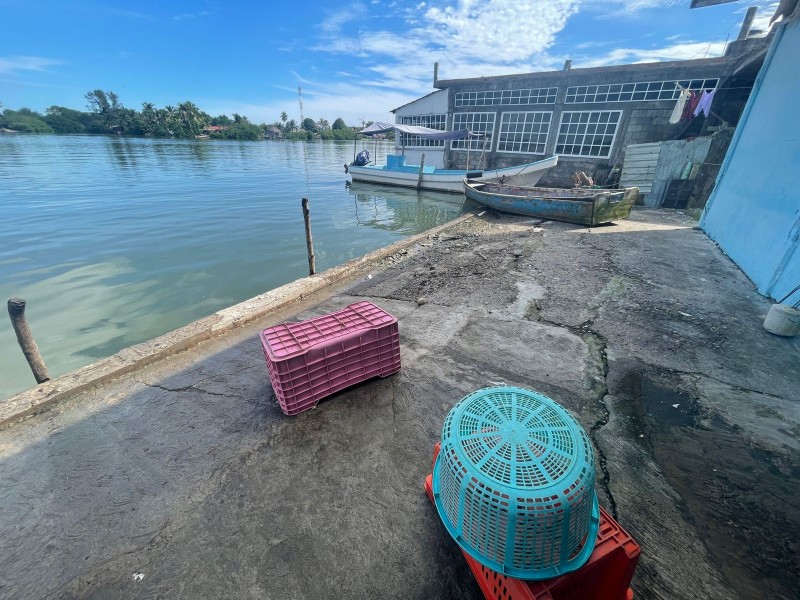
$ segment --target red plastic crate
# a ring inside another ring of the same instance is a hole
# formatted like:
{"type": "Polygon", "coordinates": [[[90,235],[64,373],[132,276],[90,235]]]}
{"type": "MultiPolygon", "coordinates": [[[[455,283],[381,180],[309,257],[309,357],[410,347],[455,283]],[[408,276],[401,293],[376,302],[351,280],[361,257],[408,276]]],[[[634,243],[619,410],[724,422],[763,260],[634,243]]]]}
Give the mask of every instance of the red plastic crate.
{"type": "Polygon", "coordinates": [[[285,323],[263,330],[260,335],[272,386],[283,412],[288,415],[294,415],[316,406],[320,399],[355,384],[377,376],[386,377],[400,370],[399,332],[396,318],[370,302],[363,300],[333,313],[297,323],[285,323]]]}
{"type": "MultiPolygon", "coordinates": [[[[525,581],[505,576],[482,565],[462,551],[484,595],[487,600],[585,600],[590,598],[596,600],[633,600],[633,591],[629,588],[640,554],[640,547],[633,539],[604,509],[600,508],[600,521],[594,550],[586,564],[576,571],[551,579],[539,581],[525,581]]],[[[427,475],[424,486],[426,492],[433,503],[432,475],[427,475]]],[[[434,450],[434,463],[441,445],[437,443],[434,450]]]]}

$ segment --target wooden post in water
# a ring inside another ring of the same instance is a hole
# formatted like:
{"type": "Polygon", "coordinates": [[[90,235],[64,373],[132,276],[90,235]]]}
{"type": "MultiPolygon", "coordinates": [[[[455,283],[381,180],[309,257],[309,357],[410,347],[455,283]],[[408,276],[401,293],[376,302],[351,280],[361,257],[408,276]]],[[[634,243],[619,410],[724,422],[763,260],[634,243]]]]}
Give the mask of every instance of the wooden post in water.
{"type": "Polygon", "coordinates": [[[419,191],[421,187],[423,175],[424,166],[425,158],[425,154],[423,153],[421,157],[420,164],[418,180],[417,186],[417,190],[419,191]]]}
{"type": "Polygon", "coordinates": [[[24,299],[13,297],[8,300],[8,312],[20,346],[38,384],[48,381],[50,378],[46,366],[33,337],[24,314],[26,303],[24,299]]]}
{"type": "Polygon", "coordinates": [[[310,212],[308,206],[308,198],[302,198],[301,202],[304,220],[307,246],[309,267],[309,275],[315,275],[315,256],[313,246],[313,242],[310,223],[310,212]]]}

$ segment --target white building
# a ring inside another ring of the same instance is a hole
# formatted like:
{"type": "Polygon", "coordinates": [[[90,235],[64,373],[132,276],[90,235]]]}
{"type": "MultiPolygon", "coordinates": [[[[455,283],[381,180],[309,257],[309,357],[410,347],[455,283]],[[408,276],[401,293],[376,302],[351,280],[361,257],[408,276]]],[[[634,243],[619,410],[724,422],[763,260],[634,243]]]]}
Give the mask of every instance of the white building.
{"type": "MultiPolygon", "coordinates": [[[[436,91],[393,110],[396,124],[422,126],[446,131],[446,121],[448,109],[448,89],[436,91]]],[[[441,168],[445,168],[445,141],[437,140],[428,140],[405,134],[398,134],[395,142],[397,154],[405,154],[407,164],[420,164],[422,155],[425,155],[425,164],[441,168]]]]}

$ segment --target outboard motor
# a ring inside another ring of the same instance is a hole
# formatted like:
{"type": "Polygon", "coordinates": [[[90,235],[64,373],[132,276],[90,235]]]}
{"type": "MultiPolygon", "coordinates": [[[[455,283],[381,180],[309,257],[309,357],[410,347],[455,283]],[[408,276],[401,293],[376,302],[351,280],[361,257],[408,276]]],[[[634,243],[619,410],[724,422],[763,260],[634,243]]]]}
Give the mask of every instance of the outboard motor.
{"type": "Polygon", "coordinates": [[[370,157],[369,152],[365,149],[358,153],[353,163],[356,166],[363,166],[367,165],[370,161],[370,157]]]}

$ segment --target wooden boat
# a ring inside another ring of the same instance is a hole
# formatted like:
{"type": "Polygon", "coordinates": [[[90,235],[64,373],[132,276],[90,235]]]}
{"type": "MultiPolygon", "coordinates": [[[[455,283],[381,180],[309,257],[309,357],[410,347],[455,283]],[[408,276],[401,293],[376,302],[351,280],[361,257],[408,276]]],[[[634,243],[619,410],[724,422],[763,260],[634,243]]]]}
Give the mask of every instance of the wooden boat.
{"type": "Polygon", "coordinates": [[[546,219],[562,221],[590,226],[628,218],[638,195],[638,188],[627,188],[619,190],[583,189],[566,189],[525,187],[489,182],[475,182],[465,179],[463,183],[466,196],[477,203],[500,211],[546,219]]]}
{"type": "Polygon", "coordinates": [[[464,189],[463,182],[465,178],[474,181],[511,180],[520,185],[535,185],[544,173],[559,162],[557,156],[531,163],[506,168],[487,170],[464,170],[442,169],[433,166],[405,164],[405,155],[388,155],[386,165],[347,165],[346,168],[354,182],[359,181],[388,185],[455,193],[462,193],[464,189]]]}

